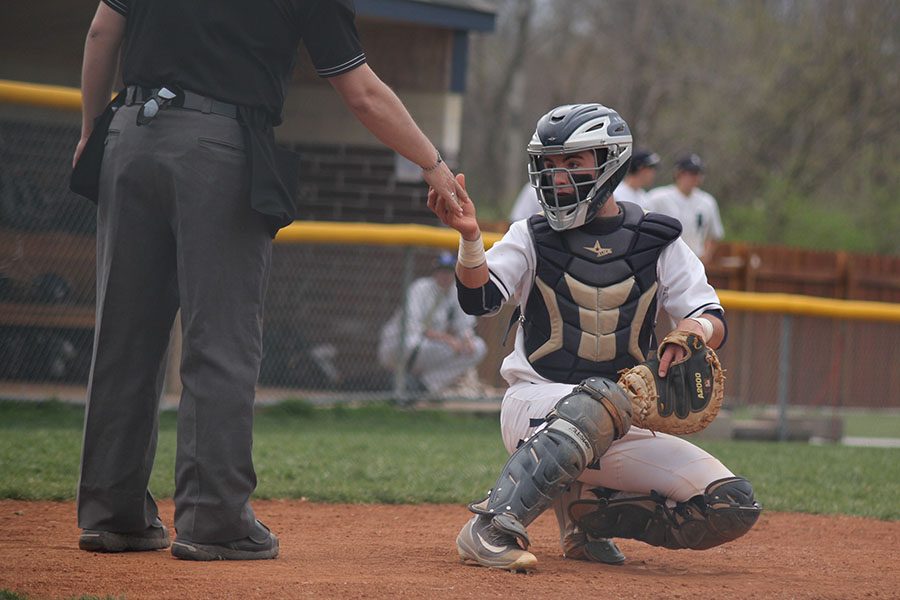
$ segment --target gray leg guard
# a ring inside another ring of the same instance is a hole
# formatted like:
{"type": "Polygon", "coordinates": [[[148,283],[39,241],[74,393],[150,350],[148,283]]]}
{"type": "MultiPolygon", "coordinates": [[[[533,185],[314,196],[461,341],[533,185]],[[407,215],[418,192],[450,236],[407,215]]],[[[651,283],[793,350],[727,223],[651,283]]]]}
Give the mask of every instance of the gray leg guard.
{"type": "Polygon", "coordinates": [[[597,500],[581,500],[572,503],[569,508],[571,517],[585,532],[598,537],[618,537],[636,539],[652,545],[675,549],[708,549],[736,539],[751,529],[761,513],[761,505],[755,501],[752,487],[745,478],[732,477],[715,481],[707,487],[703,494],[669,508],[665,497],[652,491],[650,496],[601,498],[597,500]]]}
{"type": "Polygon", "coordinates": [[[494,527],[515,536],[526,550],[530,542],[524,528],[537,518],[587,467],[605,453],[612,442],[625,434],[631,423],[631,403],[616,384],[603,378],[593,378],[586,380],[558,402],[548,417],[547,426],[530,438],[511,455],[487,498],[469,507],[474,513],[493,517],[494,527]]]}

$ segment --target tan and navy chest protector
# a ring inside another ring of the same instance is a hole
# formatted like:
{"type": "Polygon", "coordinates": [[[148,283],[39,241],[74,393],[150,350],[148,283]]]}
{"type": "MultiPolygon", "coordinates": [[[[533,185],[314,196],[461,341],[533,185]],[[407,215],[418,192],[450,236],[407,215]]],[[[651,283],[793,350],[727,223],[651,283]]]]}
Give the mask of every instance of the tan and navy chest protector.
{"type": "Polygon", "coordinates": [[[600,376],[616,381],[618,370],[632,367],[645,359],[645,354],[651,347],[656,308],[657,264],[661,252],[681,234],[681,225],[676,219],[653,213],[645,214],[638,205],[619,202],[622,213],[617,218],[597,219],[580,228],[558,232],[551,229],[543,215],[534,215],[528,221],[537,259],[535,280],[524,313],[523,332],[528,360],[539,374],[554,382],[576,384],[589,377],[600,376]]]}

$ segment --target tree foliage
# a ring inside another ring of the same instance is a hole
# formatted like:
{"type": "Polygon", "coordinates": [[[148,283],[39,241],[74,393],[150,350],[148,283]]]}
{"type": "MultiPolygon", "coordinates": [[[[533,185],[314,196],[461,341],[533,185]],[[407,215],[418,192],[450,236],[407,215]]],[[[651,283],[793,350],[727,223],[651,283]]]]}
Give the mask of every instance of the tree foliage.
{"type": "Polygon", "coordinates": [[[617,109],[631,125],[638,145],[656,150],[664,159],[657,183],[668,183],[676,156],[691,151],[701,154],[708,166],[705,188],[718,198],[730,239],[900,254],[900,69],[900,4],[892,0],[666,0],[499,0],[498,31],[474,38],[464,126],[463,161],[474,196],[484,210],[502,218],[525,179],[525,146],[538,117],[556,104],[597,101],[617,109]]]}

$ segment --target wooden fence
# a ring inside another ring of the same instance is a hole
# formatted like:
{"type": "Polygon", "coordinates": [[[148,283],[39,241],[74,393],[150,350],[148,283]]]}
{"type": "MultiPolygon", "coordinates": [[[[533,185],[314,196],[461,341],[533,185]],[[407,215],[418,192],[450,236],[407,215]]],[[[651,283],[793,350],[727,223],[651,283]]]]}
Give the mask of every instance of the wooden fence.
{"type": "Polygon", "coordinates": [[[716,288],[744,291],[792,293],[834,298],[900,303],[900,257],[853,254],[841,251],[829,252],[778,246],[766,246],[741,243],[723,243],[717,249],[713,257],[706,266],[710,281],[716,288]]]}

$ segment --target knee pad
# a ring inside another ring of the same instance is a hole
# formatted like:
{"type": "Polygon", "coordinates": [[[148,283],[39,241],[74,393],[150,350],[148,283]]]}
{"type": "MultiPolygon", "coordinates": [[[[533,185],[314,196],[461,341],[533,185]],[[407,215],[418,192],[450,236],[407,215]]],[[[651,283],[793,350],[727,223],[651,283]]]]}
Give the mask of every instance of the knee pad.
{"type": "Polygon", "coordinates": [[[588,464],[593,463],[603,455],[613,441],[624,436],[631,426],[632,406],[630,401],[619,386],[608,379],[597,377],[585,380],[568,395],[564,397],[556,404],[548,419],[548,429],[555,427],[560,430],[572,429],[571,435],[585,446],[588,464]]]}
{"type": "Polygon", "coordinates": [[[652,545],[675,549],[708,549],[736,539],[750,530],[757,520],[763,508],[755,501],[752,487],[745,478],[731,477],[712,482],[703,494],[670,507],[665,497],[652,491],[649,496],[601,498],[597,500],[582,500],[572,503],[569,508],[572,519],[585,531],[597,537],[619,537],[636,539],[652,545]]]}
{"type": "Polygon", "coordinates": [[[709,534],[698,543],[707,545],[695,549],[706,549],[739,538],[750,530],[757,521],[762,510],[761,505],[755,500],[753,488],[748,480],[738,477],[716,480],[707,487],[703,497],[706,504],[709,534]],[[710,543],[716,540],[722,540],[715,543],[710,543]]]}
{"type": "Polygon", "coordinates": [[[507,532],[518,537],[527,546],[527,539],[521,535],[525,527],[540,515],[582,472],[587,466],[598,459],[606,451],[613,440],[624,435],[630,425],[630,403],[617,385],[605,379],[593,378],[584,382],[559,401],[548,417],[547,426],[532,436],[511,455],[487,498],[469,506],[474,513],[491,515],[504,514],[514,517],[518,524],[507,532]]]}

